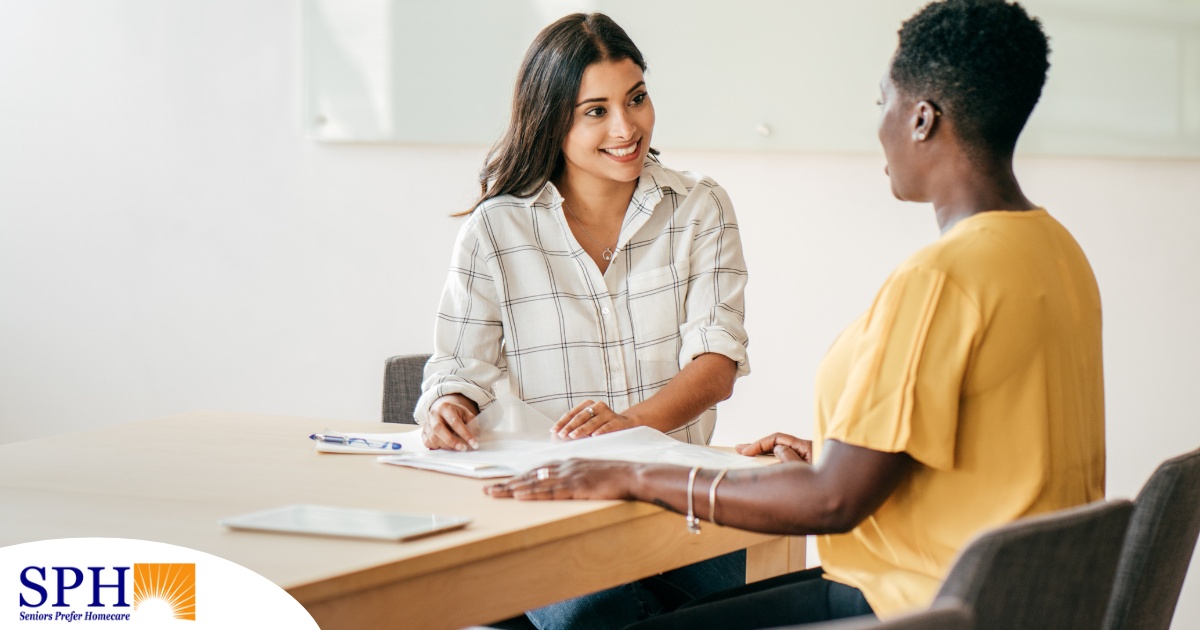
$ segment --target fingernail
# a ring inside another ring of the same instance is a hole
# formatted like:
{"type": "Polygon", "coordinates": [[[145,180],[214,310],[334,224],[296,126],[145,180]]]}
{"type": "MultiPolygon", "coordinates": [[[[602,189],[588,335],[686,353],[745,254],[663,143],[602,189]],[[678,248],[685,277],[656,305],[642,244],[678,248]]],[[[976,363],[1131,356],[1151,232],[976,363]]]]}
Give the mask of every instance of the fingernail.
{"type": "Polygon", "coordinates": [[[465,451],[467,447],[464,444],[460,443],[455,446],[456,450],[460,451],[465,451]]]}
{"type": "Polygon", "coordinates": [[[471,442],[470,443],[473,448],[478,448],[479,444],[477,440],[473,439],[469,441],[471,442]]]}
{"type": "Polygon", "coordinates": [[[575,432],[571,432],[569,435],[570,438],[577,438],[579,435],[579,431],[573,431],[575,432]]]}

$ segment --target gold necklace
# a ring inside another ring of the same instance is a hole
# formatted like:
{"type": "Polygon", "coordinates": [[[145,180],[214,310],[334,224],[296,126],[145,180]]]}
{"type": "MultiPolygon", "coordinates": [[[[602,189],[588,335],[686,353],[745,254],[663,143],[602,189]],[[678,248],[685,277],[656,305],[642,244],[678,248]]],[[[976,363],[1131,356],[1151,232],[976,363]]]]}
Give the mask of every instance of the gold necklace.
{"type": "Polygon", "coordinates": [[[573,211],[567,202],[564,197],[562,204],[576,221],[584,232],[586,236],[593,241],[597,247],[603,248],[602,259],[606,261],[611,261],[613,256],[613,251],[611,247],[606,247],[595,238],[587,229],[583,223],[573,211]]]}

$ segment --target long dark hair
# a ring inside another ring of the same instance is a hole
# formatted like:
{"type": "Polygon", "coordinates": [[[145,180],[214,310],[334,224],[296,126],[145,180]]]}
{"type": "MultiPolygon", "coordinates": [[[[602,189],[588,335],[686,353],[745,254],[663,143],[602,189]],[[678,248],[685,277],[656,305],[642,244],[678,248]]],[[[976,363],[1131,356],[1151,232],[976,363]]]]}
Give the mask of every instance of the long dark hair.
{"type": "Polygon", "coordinates": [[[564,17],[543,29],[534,40],[524,57],[514,90],[511,117],[506,132],[489,152],[479,176],[481,195],[472,208],[455,216],[467,215],[488,199],[507,194],[523,197],[534,194],[548,181],[558,176],[563,168],[562,146],[572,125],[574,108],[585,69],[593,63],[630,59],[645,72],[647,66],[640,52],[622,28],[606,15],[576,13],[564,17]]]}

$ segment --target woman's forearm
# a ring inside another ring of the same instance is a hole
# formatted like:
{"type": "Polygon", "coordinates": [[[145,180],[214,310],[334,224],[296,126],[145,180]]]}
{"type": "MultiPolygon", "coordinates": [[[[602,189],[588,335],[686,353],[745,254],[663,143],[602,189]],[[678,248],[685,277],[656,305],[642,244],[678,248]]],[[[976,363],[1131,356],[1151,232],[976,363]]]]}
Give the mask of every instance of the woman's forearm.
{"type": "MultiPolygon", "coordinates": [[[[909,472],[912,460],[904,453],[884,453],[831,441],[826,446],[826,455],[819,466],[795,463],[729,471],[718,485],[715,513],[709,504],[709,491],[719,469],[705,468],[698,472],[692,493],[693,510],[696,516],[707,522],[713,514],[719,524],[759,532],[792,535],[847,532],[876,510],[909,472]]],[[[630,469],[629,492],[632,498],[656,504],[680,513],[687,513],[688,468],[664,465],[645,465],[630,469]]]]}
{"type": "Polygon", "coordinates": [[[714,353],[705,353],[696,357],[665,386],[648,399],[625,410],[620,413],[638,424],[652,427],[664,432],[676,429],[686,424],[717,403],[728,398],[732,393],[737,374],[737,363],[725,356],[714,353]]]}
{"type": "MultiPolygon", "coordinates": [[[[717,523],[757,532],[794,535],[844,532],[839,526],[836,511],[823,496],[818,475],[806,464],[782,464],[763,468],[729,471],[720,482],[715,517],[717,523]]],[[[687,484],[689,469],[683,466],[648,465],[638,468],[631,491],[634,499],[652,503],[682,514],[687,514],[687,484]]],[[[698,472],[692,493],[693,509],[696,516],[705,522],[710,520],[709,490],[720,469],[706,467],[698,472]]]]}

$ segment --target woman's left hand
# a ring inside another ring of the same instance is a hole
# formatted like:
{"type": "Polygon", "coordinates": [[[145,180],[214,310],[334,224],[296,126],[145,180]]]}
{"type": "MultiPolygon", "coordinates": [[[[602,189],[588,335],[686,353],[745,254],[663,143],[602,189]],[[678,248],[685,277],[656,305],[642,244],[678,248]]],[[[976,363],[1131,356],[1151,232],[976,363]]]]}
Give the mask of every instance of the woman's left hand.
{"type": "Polygon", "coordinates": [[[509,497],[521,500],[575,499],[633,499],[631,488],[636,475],[637,464],[616,461],[573,459],[562,462],[553,462],[502,483],[484,487],[485,494],[495,497],[509,497]]]}
{"type": "Polygon", "coordinates": [[[614,411],[604,402],[596,402],[589,399],[578,405],[562,416],[551,429],[552,433],[563,439],[572,439],[596,436],[638,426],[635,421],[614,411]]]}

